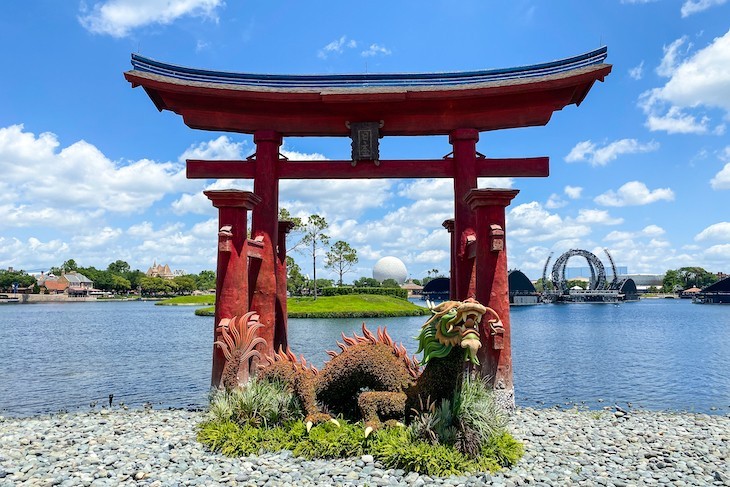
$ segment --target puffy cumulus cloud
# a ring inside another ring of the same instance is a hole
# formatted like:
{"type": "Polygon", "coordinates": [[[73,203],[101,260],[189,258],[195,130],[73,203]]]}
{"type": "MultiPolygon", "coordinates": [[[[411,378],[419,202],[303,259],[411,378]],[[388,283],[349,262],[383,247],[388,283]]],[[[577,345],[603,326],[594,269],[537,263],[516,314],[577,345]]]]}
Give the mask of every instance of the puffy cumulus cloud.
{"type": "Polygon", "coordinates": [[[18,269],[18,263],[21,262],[28,266],[25,270],[50,268],[51,266],[58,265],[64,261],[59,261],[58,256],[67,254],[70,249],[68,244],[58,239],[49,240],[44,242],[35,237],[31,237],[26,240],[22,240],[17,238],[6,238],[0,236],[0,268],[14,267],[18,269]]]}
{"type": "Polygon", "coordinates": [[[678,254],[666,241],[655,239],[625,238],[611,242],[609,249],[614,260],[618,266],[627,265],[630,273],[662,274],[668,269],[674,269],[689,265],[696,265],[695,256],[688,254],[678,254]]]}
{"type": "Polygon", "coordinates": [[[577,238],[589,235],[591,231],[590,226],[564,219],[557,214],[548,212],[540,203],[534,201],[516,206],[510,209],[507,215],[507,226],[509,230],[509,238],[521,242],[541,242],[560,239],[567,235],[577,238]]]}
{"type": "Polygon", "coordinates": [[[391,50],[390,50],[384,46],[377,44],[373,43],[365,50],[361,52],[361,56],[366,57],[371,57],[379,55],[386,56],[391,54],[391,50]]]}
{"type": "Polygon", "coordinates": [[[99,221],[102,213],[101,211],[80,211],[68,209],[49,207],[35,207],[27,205],[16,205],[7,204],[5,205],[0,205],[0,214],[2,214],[2,218],[0,218],[0,228],[9,228],[44,227],[69,230],[88,225],[90,222],[99,221]]]}
{"type": "Polygon", "coordinates": [[[623,223],[623,218],[615,218],[610,216],[607,210],[589,209],[580,209],[576,221],[577,223],[590,224],[615,225],[623,223]]]}
{"type": "Polygon", "coordinates": [[[710,261],[723,268],[727,265],[727,256],[730,255],[730,244],[718,244],[705,249],[703,253],[706,258],[710,261]]]}
{"type": "Polygon", "coordinates": [[[418,179],[414,181],[406,183],[402,182],[397,185],[397,195],[413,200],[420,199],[427,195],[430,198],[448,201],[453,201],[453,181],[449,179],[437,179],[418,179]]]}
{"type": "MultiPolygon", "coordinates": [[[[188,186],[198,185],[193,193],[182,193],[171,205],[172,211],[178,215],[192,214],[213,215],[217,213],[208,198],[204,195],[202,191],[228,189],[253,190],[253,184],[252,180],[218,179],[207,184],[203,182],[192,183],[188,186]]],[[[234,142],[226,136],[221,136],[216,139],[191,146],[180,157],[181,162],[187,159],[222,160],[241,160],[245,157],[243,152],[248,144],[244,142],[234,142]]],[[[326,160],[325,156],[318,153],[305,153],[289,150],[284,146],[281,150],[281,154],[291,160],[305,161],[326,160]]],[[[298,184],[292,184],[288,181],[281,181],[281,188],[286,194],[298,184]]],[[[305,186],[311,184],[322,190],[322,182],[313,181],[301,182],[305,186]]],[[[296,215],[286,203],[284,206],[296,215]]],[[[303,204],[309,205],[311,201],[307,200],[303,204]]],[[[290,202],[291,207],[297,202],[290,202]]],[[[303,216],[308,216],[311,212],[303,216]]]]}
{"type": "Polygon", "coordinates": [[[665,230],[657,225],[651,224],[642,229],[641,234],[647,236],[654,237],[666,234],[665,230]]]}
{"type": "Polygon", "coordinates": [[[620,231],[613,231],[604,237],[604,241],[615,241],[632,240],[642,238],[655,238],[665,234],[665,230],[657,225],[652,224],[647,226],[640,231],[636,232],[620,231]]]}
{"type": "Polygon", "coordinates": [[[16,207],[24,212],[47,212],[49,208],[72,208],[76,211],[84,212],[97,211],[128,214],[142,212],[161,199],[165,194],[189,186],[182,164],[168,162],[160,163],[145,159],[135,161],[113,162],[94,146],[82,140],[62,149],[54,133],[44,133],[38,136],[25,131],[21,124],[0,128],[0,171],[3,175],[4,184],[11,186],[12,191],[21,196],[16,207]]]}
{"type": "Polygon", "coordinates": [[[552,193],[549,197],[544,206],[549,209],[556,209],[561,208],[567,206],[568,202],[562,199],[558,194],[552,193]]]}
{"type": "Polygon", "coordinates": [[[366,210],[383,206],[391,196],[392,181],[384,179],[375,179],[371,180],[285,180],[280,183],[280,206],[288,209],[293,216],[307,216],[316,212],[330,219],[356,217],[366,210]]]}
{"type": "Polygon", "coordinates": [[[709,132],[709,117],[704,116],[700,118],[685,112],[677,106],[672,106],[666,113],[662,114],[653,113],[653,109],[647,110],[647,120],[645,124],[648,129],[652,131],[664,131],[670,134],[705,134],[709,132]]]}
{"type": "Polygon", "coordinates": [[[329,43],[321,49],[318,52],[317,56],[321,59],[327,59],[329,55],[336,54],[342,54],[346,48],[352,49],[357,47],[357,41],[350,39],[348,40],[347,36],[343,35],[338,39],[336,39],[329,43]]]}
{"type": "Polygon", "coordinates": [[[644,183],[637,181],[631,181],[626,183],[616,191],[610,190],[596,197],[594,201],[600,205],[616,207],[645,205],[661,201],[674,201],[674,192],[669,188],[659,188],[651,191],[644,183]]]}
{"type": "Polygon", "coordinates": [[[245,157],[244,150],[248,146],[247,141],[235,142],[227,136],[223,135],[216,139],[202,142],[196,145],[192,145],[182,153],[178,161],[183,162],[189,159],[208,160],[240,160],[245,157]]]}
{"type": "Polygon", "coordinates": [[[639,105],[647,115],[647,127],[651,130],[660,130],[672,133],[714,133],[720,135],[725,132],[723,123],[711,128],[709,115],[698,112],[700,107],[721,109],[730,115],[730,45],[730,30],[722,36],[716,38],[707,46],[693,53],[688,52],[692,47],[684,36],[665,48],[664,56],[657,70],[658,74],[669,78],[664,86],[645,91],[639,98],[639,105]]]}
{"type": "Polygon", "coordinates": [[[478,178],[478,188],[502,188],[509,189],[513,187],[514,183],[514,178],[498,177],[486,177],[482,178],[478,178]]]}
{"type": "Polygon", "coordinates": [[[696,241],[714,240],[725,241],[730,241],[730,222],[720,222],[709,226],[696,235],[694,239],[696,241]]]}
{"type": "Polygon", "coordinates": [[[91,32],[97,34],[105,34],[119,38],[127,36],[133,29],[153,24],[169,24],[182,17],[189,16],[206,18],[217,21],[217,9],[225,4],[222,0],[108,0],[104,2],[94,4],[89,10],[82,1],[82,8],[78,19],[82,26],[91,32]]]}
{"type": "Polygon", "coordinates": [[[631,232],[625,231],[619,231],[616,230],[612,231],[604,237],[604,241],[618,241],[627,240],[633,238],[635,234],[631,232]]]}
{"type": "MultiPolygon", "coordinates": [[[[360,261],[358,270],[352,273],[353,279],[362,275],[370,276],[370,270],[378,258],[388,255],[394,255],[404,261],[412,277],[425,276],[425,271],[434,267],[448,270],[450,242],[449,234],[441,225],[445,219],[453,217],[453,205],[440,199],[423,198],[389,212],[378,219],[359,221],[354,218],[336,219],[330,222],[328,233],[331,241],[339,239],[345,240],[357,250],[360,261]]],[[[311,266],[311,260],[307,262],[302,255],[296,257],[301,266],[311,266]]],[[[405,184],[401,190],[409,191],[405,184]]]]}
{"type": "Polygon", "coordinates": [[[79,234],[75,236],[73,241],[74,249],[79,249],[83,250],[97,248],[107,248],[123,234],[123,230],[119,228],[113,228],[108,226],[102,228],[97,231],[88,231],[91,229],[86,229],[86,233],[79,234]]]}
{"type": "Polygon", "coordinates": [[[564,193],[571,199],[576,199],[580,198],[582,193],[583,189],[582,187],[576,187],[568,185],[564,189],[564,193]]]}
{"type": "Polygon", "coordinates": [[[686,17],[693,14],[706,10],[712,7],[721,5],[725,4],[728,0],[686,0],[683,4],[681,8],[681,13],[682,17],[686,17]]]}
{"type": "Polygon", "coordinates": [[[659,148],[659,144],[655,141],[651,141],[647,143],[641,143],[634,139],[621,139],[605,145],[601,147],[589,140],[580,142],[575,146],[565,158],[567,162],[587,161],[594,166],[603,166],[615,159],[624,154],[643,153],[655,151],[659,148]]]}
{"type": "Polygon", "coordinates": [[[171,207],[173,212],[178,215],[190,214],[213,215],[217,214],[217,210],[212,205],[211,200],[202,192],[210,190],[236,189],[248,191],[253,191],[253,182],[249,180],[219,179],[200,188],[200,190],[193,193],[182,193],[176,200],[171,203],[171,207]]]}
{"type": "Polygon", "coordinates": [[[730,163],[728,163],[710,180],[711,187],[716,190],[730,189],[730,163]]]}

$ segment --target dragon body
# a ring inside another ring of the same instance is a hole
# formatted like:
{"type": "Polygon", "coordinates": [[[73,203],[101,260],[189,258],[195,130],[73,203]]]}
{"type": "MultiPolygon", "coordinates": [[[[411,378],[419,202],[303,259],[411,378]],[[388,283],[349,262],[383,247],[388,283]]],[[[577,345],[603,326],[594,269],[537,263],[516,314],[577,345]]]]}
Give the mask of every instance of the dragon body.
{"type": "MultiPolygon", "coordinates": [[[[355,334],[351,337],[342,335],[343,341],[338,343],[340,350],[327,352],[331,357],[320,371],[307,364],[303,357],[298,358],[288,350],[278,352],[272,357],[265,357],[259,366],[258,378],[282,382],[299,398],[306,414],[306,421],[309,425],[331,420],[334,414],[350,419],[362,419],[368,429],[377,429],[384,422],[399,422],[406,419],[426,401],[436,405],[444,399],[451,399],[461,386],[466,363],[478,364],[477,351],[481,346],[479,325],[485,313],[491,314],[490,323],[499,323],[499,317],[495,311],[473,300],[445,302],[432,308],[432,315],[422,327],[418,336],[419,346],[418,353],[424,352],[420,363],[415,356],[409,357],[404,346],[394,343],[386,329],[378,328],[374,334],[363,325],[362,336],[355,334]]],[[[247,350],[252,347],[240,347],[247,350]]]]}

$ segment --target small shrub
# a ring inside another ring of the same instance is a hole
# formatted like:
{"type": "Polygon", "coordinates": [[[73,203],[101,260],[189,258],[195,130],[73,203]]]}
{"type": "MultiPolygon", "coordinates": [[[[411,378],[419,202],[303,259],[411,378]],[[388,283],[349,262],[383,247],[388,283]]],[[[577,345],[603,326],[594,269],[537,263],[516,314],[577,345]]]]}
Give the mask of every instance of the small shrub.
{"type": "Polygon", "coordinates": [[[466,378],[462,386],[461,393],[454,399],[454,415],[460,421],[462,429],[473,430],[478,436],[480,443],[486,443],[491,437],[502,433],[507,426],[508,418],[504,411],[496,404],[491,388],[480,379],[466,378]]]}
{"type": "Polygon", "coordinates": [[[212,397],[208,416],[215,421],[232,421],[240,425],[260,426],[269,427],[283,424],[303,417],[302,408],[297,398],[280,383],[252,378],[243,388],[227,391],[219,391],[212,397]]]}
{"type": "Polygon", "coordinates": [[[304,436],[293,449],[294,454],[310,459],[317,458],[337,458],[357,456],[361,456],[364,452],[363,446],[365,441],[364,428],[361,423],[355,424],[340,420],[340,428],[330,422],[318,425],[312,428],[308,435],[304,436]]]}
{"type": "Polygon", "coordinates": [[[509,467],[517,463],[524,453],[524,447],[522,443],[515,439],[512,435],[505,431],[491,437],[482,452],[485,457],[493,458],[501,467],[509,467]]]}

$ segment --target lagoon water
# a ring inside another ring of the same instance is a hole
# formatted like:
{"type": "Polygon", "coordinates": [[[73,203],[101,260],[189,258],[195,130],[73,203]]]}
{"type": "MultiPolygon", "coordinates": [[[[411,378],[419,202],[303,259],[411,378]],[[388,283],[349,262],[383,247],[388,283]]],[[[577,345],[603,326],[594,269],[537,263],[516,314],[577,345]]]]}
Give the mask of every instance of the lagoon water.
{"type": "MultiPolygon", "coordinates": [[[[615,404],[657,410],[684,410],[717,414],[730,413],[730,306],[694,305],[688,301],[663,299],[613,305],[545,305],[511,308],[514,377],[517,405],[601,408],[615,404]]],[[[82,410],[107,404],[109,394],[114,394],[114,403],[137,407],[148,401],[155,407],[203,407],[207,401],[210,370],[213,319],[194,316],[192,307],[159,307],[149,302],[98,302],[0,306],[0,416],[22,416],[62,410],[82,410]]],[[[291,349],[319,367],[326,359],[325,349],[335,349],[341,332],[359,331],[363,319],[291,319],[288,326],[291,349]]],[[[365,319],[370,329],[386,325],[391,336],[415,353],[415,337],[425,317],[365,319]]]]}

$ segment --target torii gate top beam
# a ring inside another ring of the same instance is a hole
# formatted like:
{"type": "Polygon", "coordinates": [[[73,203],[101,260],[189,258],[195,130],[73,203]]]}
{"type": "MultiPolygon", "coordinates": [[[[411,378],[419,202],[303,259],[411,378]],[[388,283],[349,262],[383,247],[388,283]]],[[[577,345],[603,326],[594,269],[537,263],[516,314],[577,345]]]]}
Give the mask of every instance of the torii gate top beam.
{"type": "Polygon", "coordinates": [[[588,53],[559,61],[514,68],[461,72],[400,74],[309,75],[262,75],[213,71],[182,67],[156,61],[132,54],[133,70],[126,72],[124,77],[134,86],[142,86],[159,110],[170,110],[181,115],[188,126],[199,129],[251,133],[261,129],[272,130],[284,136],[347,136],[350,132],[345,123],[384,121],[380,135],[445,135],[463,127],[483,131],[547,124],[553,112],[571,104],[580,104],[594,83],[610,73],[612,66],[604,63],[608,50],[604,47],[588,53]]]}

